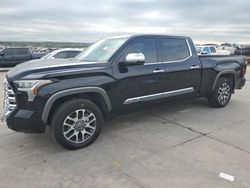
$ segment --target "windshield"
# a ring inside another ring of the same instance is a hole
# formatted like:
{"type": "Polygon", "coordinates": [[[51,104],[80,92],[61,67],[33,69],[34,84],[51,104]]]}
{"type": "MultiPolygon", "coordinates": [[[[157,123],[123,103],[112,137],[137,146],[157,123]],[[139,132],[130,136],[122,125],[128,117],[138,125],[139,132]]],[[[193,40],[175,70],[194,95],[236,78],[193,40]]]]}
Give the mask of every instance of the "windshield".
{"type": "Polygon", "coordinates": [[[98,62],[107,62],[111,56],[115,53],[128,38],[126,37],[122,38],[114,38],[104,39],[97,42],[92,45],[84,51],[75,57],[75,58],[83,61],[98,62]]]}
{"type": "Polygon", "coordinates": [[[47,59],[54,55],[55,54],[54,50],[53,52],[51,52],[43,56],[41,59],[47,59]]]}

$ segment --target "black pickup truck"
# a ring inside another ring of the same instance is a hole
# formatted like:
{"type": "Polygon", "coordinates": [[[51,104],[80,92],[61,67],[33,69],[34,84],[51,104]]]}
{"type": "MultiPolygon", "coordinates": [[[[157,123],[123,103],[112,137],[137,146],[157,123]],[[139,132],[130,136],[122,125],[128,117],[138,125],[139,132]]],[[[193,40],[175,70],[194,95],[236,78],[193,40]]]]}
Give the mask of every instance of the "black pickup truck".
{"type": "Polygon", "coordinates": [[[193,97],[206,97],[212,107],[223,107],[227,105],[234,90],[242,88],[245,83],[246,63],[244,58],[240,56],[230,57],[226,56],[216,57],[211,56],[198,58],[192,39],[186,37],[155,35],[133,35],[131,36],[120,36],[103,39],[95,43],[72,60],[47,60],[30,63],[24,63],[17,66],[8,72],[5,81],[5,97],[4,118],[7,122],[8,127],[16,131],[41,133],[45,131],[46,126],[50,127],[52,135],[56,141],[64,147],[70,149],[76,149],[84,147],[95,141],[99,134],[104,120],[108,118],[118,109],[125,106],[133,106],[142,102],[178,96],[193,97]]]}
{"type": "Polygon", "coordinates": [[[13,67],[20,63],[24,63],[23,62],[35,59],[38,59],[45,55],[45,53],[40,53],[34,54],[36,53],[31,53],[30,49],[28,48],[16,48],[13,47],[9,48],[5,48],[4,50],[0,51],[0,67],[13,67]]]}

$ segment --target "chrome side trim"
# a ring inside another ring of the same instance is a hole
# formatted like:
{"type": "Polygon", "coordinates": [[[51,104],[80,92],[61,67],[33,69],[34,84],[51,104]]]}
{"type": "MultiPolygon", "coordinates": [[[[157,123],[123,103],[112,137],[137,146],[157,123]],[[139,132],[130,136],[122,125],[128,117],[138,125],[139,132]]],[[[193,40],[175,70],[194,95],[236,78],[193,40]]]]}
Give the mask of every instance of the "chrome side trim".
{"type": "Polygon", "coordinates": [[[188,40],[186,38],[186,42],[189,50],[189,56],[181,60],[168,61],[164,62],[159,62],[149,63],[143,64],[146,65],[159,64],[174,63],[182,62],[187,60],[193,56],[193,54],[188,40]]]}
{"type": "Polygon", "coordinates": [[[125,101],[123,104],[130,104],[140,102],[148,101],[162,98],[171,97],[173,96],[185,94],[194,92],[195,91],[193,87],[189,87],[189,88],[180,89],[166,92],[159,93],[148,95],[136,97],[130,98],[126,100],[125,101]]]}

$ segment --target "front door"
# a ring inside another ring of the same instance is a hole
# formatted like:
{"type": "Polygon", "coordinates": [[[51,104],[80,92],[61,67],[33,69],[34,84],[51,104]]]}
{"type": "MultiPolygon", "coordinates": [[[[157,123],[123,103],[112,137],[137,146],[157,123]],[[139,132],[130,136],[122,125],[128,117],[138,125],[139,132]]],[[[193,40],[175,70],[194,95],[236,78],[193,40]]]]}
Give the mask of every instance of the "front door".
{"type": "Polygon", "coordinates": [[[122,53],[121,57],[114,68],[114,75],[117,80],[117,82],[114,87],[112,91],[112,98],[116,100],[116,105],[125,104],[129,104],[139,102],[138,100],[140,97],[140,101],[145,101],[152,100],[159,97],[157,94],[162,92],[162,76],[164,72],[163,64],[158,61],[159,57],[157,48],[158,48],[157,42],[155,37],[147,37],[137,38],[130,42],[122,53]],[[143,53],[145,57],[145,64],[143,65],[128,66],[122,69],[120,69],[118,62],[124,60],[128,53],[143,53]]]}

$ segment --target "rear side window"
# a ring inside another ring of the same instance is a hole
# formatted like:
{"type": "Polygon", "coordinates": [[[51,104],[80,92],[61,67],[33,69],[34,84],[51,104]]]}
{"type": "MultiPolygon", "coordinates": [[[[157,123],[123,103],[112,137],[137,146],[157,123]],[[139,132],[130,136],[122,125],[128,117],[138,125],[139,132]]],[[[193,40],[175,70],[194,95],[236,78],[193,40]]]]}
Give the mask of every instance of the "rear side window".
{"type": "Polygon", "coordinates": [[[162,46],[163,50],[163,60],[164,62],[171,61],[176,61],[183,60],[189,57],[190,55],[189,49],[187,43],[185,39],[169,38],[162,38],[161,41],[162,46]]]}
{"type": "Polygon", "coordinates": [[[143,53],[145,57],[145,63],[152,63],[157,62],[157,56],[156,47],[156,43],[154,39],[138,39],[133,42],[132,43],[127,49],[125,53],[125,57],[130,53],[143,53]]]}
{"type": "Polygon", "coordinates": [[[25,48],[17,48],[16,51],[17,55],[25,55],[29,54],[29,49],[25,48]]]}
{"type": "Polygon", "coordinates": [[[79,51],[68,51],[67,54],[67,58],[73,58],[81,52],[79,51]]]}
{"type": "Polygon", "coordinates": [[[6,48],[4,51],[4,55],[8,56],[15,55],[16,55],[16,50],[13,48],[6,48]]]}

